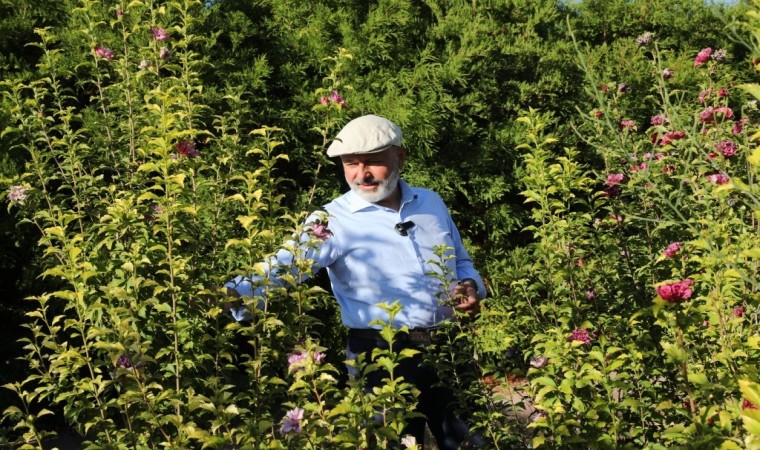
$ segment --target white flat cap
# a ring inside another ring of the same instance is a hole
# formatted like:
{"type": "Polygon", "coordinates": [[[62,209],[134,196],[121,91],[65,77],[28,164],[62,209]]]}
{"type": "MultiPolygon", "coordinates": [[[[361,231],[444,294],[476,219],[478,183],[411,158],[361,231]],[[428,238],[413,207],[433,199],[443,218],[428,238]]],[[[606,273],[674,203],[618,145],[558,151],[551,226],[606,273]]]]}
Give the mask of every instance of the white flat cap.
{"type": "Polygon", "coordinates": [[[363,154],[381,152],[392,146],[401,146],[402,132],[398,125],[382,117],[374,115],[366,115],[354,119],[347,123],[337,135],[327,150],[327,156],[334,157],[350,154],[363,154]]]}

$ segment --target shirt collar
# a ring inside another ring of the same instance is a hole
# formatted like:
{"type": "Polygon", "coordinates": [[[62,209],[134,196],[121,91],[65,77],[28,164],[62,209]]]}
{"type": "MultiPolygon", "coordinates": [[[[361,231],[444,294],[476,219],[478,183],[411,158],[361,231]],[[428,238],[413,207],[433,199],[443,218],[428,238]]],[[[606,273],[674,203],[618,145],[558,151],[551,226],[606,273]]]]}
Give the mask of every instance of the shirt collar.
{"type": "MultiPolygon", "coordinates": [[[[374,203],[369,202],[365,200],[351,190],[347,194],[347,198],[348,208],[351,213],[354,213],[364,209],[370,208],[379,209],[382,207],[374,203]]],[[[407,203],[416,199],[418,197],[412,192],[412,188],[403,180],[399,178],[399,186],[402,194],[401,203],[402,206],[407,203]]]]}

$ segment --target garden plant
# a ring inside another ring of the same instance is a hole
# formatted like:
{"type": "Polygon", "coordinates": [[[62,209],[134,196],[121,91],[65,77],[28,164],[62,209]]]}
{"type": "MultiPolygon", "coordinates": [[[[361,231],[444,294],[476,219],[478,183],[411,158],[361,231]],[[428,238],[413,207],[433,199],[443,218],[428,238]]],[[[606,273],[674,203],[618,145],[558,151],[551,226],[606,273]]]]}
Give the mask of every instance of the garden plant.
{"type": "MultiPolygon", "coordinates": [[[[724,26],[736,39],[688,47],[676,37],[645,30],[611,44],[595,45],[588,29],[608,26],[563,15],[564,2],[496,2],[476,11],[476,2],[381,1],[367,11],[364,33],[338,25],[341,18],[364,9],[319,4],[299,33],[287,33],[307,7],[285,2],[108,1],[80,0],[70,12],[69,25],[37,28],[34,46],[40,57],[35,70],[2,81],[2,139],[24,164],[16,173],[2,172],[6,206],[18,230],[34,237],[38,289],[26,298],[22,338],[24,377],[4,384],[15,400],[4,409],[0,444],[41,449],[63,425],[81,437],[84,448],[423,448],[403,433],[404,422],[415,415],[416,389],[392,373],[397,361],[414,352],[389,350],[357,363],[362,374],[385,369],[388,383],[370,392],[345,375],[342,331],[330,293],[304,257],[266,297],[245,298],[251,320],[234,321],[223,283],[239,273],[264,275],[260,263],[302,228],[306,214],[341,188],[324,150],[340,126],[362,111],[381,112],[410,125],[410,180],[441,190],[446,201],[474,200],[454,209],[474,238],[469,243],[488,283],[489,295],[479,316],[457,318],[431,361],[458,392],[456,405],[488,448],[760,448],[760,287],[757,275],[760,262],[760,85],[754,83],[760,64],[760,1],[747,6],[745,16],[724,26]],[[220,41],[242,56],[248,51],[243,9],[281,19],[270,39],[300,44],[247,60],[247,66],[225,80],[219,67],[238,64],[218,54],[220,41]],[[562,65],[580,93],[553,102],[550,98],[572,86],[556,72],[540,74],[545,91],[516,77],[528,69],[533,49],[556,28],[569,35],[547,62],[562,65]],[[523,40],[509,48],[498,20],[513,12],[520,25],[523,40]],[[332,32],[349,36],[336,47],[314,37],[332,32]],[[518,68],[496,66],[503,55],[518,55],[518,68]],[[428,17],[437,24],[426,35],[415,26],[428,17]],[[452,37],[469,16],[472,34],[452,37]],[[603,67],[620,60],[630,63],[627,72],[603,67]],[[224,16],[229,20],[225,32],[210,31],[224,16]],[[405,73],[394,86],[383,81],[398,71],[405,73]],[[312,66],[298,61],[322,55],[312,66]],[[462,166],[447,165],[456,154],[462,166]]],[[[389,343],[399,330],[378,323],[389,343]]],[[[392,317],[399,309],[389,298],[384,306],[392,317]]]]}

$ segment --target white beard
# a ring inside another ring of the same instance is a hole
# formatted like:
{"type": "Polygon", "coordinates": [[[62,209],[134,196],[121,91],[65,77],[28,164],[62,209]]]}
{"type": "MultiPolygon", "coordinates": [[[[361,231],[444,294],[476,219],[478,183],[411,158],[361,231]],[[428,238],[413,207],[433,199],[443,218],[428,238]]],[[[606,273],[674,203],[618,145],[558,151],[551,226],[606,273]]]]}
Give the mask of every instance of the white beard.
{"type": "Polygon", "coordinates": [[[386,180],[377,180],[378,184],[376,190],[373,192],[368,192],[361,189],[360,187],[363,183],[363,181],[355,182],[350,183],[351,190],[367,202],[374,203],[384,200],[394,193],[395,189],[397,188],[400,177],[400,171],[397,166],[390,174],[386,180]]]}

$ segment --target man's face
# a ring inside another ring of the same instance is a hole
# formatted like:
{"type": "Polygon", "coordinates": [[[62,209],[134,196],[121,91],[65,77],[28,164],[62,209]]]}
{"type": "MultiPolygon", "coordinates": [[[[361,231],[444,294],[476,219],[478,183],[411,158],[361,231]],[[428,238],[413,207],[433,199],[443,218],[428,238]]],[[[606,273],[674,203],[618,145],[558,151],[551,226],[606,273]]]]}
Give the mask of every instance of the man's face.
{"type": "Polygon", "coordinates": [[[399,147],[392,147],[384,151],[370,154],[353,154],[341,156],[342,163],[346,180],[353,191],[366,201],[374,203],[379,202],[389,197],[397,187],[400,174],[401,165],[405,157],[405,150],[399,147]]]}

